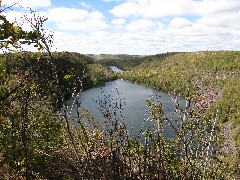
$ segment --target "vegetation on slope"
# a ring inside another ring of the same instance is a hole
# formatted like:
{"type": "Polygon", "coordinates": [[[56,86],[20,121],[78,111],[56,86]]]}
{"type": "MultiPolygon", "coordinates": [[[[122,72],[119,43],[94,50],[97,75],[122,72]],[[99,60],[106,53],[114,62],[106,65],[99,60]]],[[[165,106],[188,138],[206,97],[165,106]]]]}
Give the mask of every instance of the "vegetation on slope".
{"type": "Polygon", "coordinates": [[[142,56],[136,55],[127,55],[123,54],[117,55],[103,54],[99,54],[101,55],[90,55],[88,56],[92,57],[95,62],[103,64],[109,66],[115,66],[123,70],[126,70],[126,68],[130,68],[140,64],[142,62],[142,58],[139,58],[142,56]]]}
{"type": "MultiPolygon", "coordinates": [[[[125,128],[123,120],[115,113],[123,110],[124,102],[116,103],[112,97],[103,95],[104,99],[98,101],[99,108],[105,115],[104,123],[99,125],[87,110],[81,109],[81,104],[78,100],[79,90],[90,84],[97,84],[104,81],[103,77],[98,77],[98,72],[108,80],[110,76],[107,69],[100,65],[92,64],[90,59],[77,53],[51,53],[49,48],[53,39],[43,31],[42,23],[47,19],[38,16],[32,12],[34,17],[25,20],[31,23],[33,30],[29,32],[22,30],[20,26],[10,23],[4,16],[0,15],[1,20],[0,25],[1,30],[0,43],[2,49],[12,53],[1,56],[0,69],[0,179],[7,179],[235,179],[239,178],[239,163],[237,159],[230,163],[222,160],[217,142],[216,125],[217,118],[214,113],[211,118],[205,119],[198,116],[198,112],[194,112],[189,106],[184,110],[180,109],[176,101],[176,110],[181,116],[175,119],[167,119],[163,114],[161,101],[154,99],[147,101],[148,120],[152,121],[156,126],[152,129],[148,129],[142,133],[144,141],[138,138],[132,137],[125,128]],[[168,126],[175,128],[176,137],[166,139],[163,135],[168,126]],[[40,52],[36,53],[29,53],[23,50],[22,44],[34,45],[40,52]],[[62,103],[67,96],[73,96],[70,102],[62,103]],[[177,128],[172,123],[177,122],[177,128]],[[109,108],[114,113],[109,113],[109,108]]],[[[176,73],[172,73],[179,78],[179,85],[186,81],[176,73]]],[[[170,80],[174,80],[169,70],[170,78],[165,85],[171,87],[170,80]]],[[[183,87],[192,85],[186,83],[183,87]]],[[[154,79],[154,75],[147,76],[154,79]]],[[[155,60],[148,64],[154,64],[155,60]]],[[[145,70],[149,66],[145,64],[145,70]]]]}
{"type": "Polygon", "coordinates": [[[8,82],[16,78],[20,79],[29,72],[29,69],[31,69],[31,79],[37,86],[36,90],[40,91],[43,89],[48,89],[47,94],[42,94],[42,96],[52,96],[55,102],[58,102],[57,106],[58,108],[62,106],[62,102],[71,96],[72,90],[77,92],[84,88],[91,87],[116,78],[116,77],[109,67],[99,64],[93,63],[93,60],[86,56],[78,53],[66,52],[57,52],[51,53],[51,61],[49,61],[49,56],[45,53],[35,53],[27,52],[25,53],[16,54],[8,53],[10,54],[1,55],[0,60],[0,66],[2,69],[2,73],[6,72],[0,76],[3,77],[8,77],[8,82]],[[48,81],[53,81],[58,77],[58,86],[53,85],[48,81]],[[62,96],[64,98],[61,100],[62,96]]]}
{"type": "Polygon", "coordinates": [[[88,76],[90,80],[90,86],[95,86],[101,84],[105,82],[110,81],[117,78],[117,76],[110,68],[105,65],[100,64],[96,63],[92,63],[94,64],[88,64],[88,76]]]}
{"type": "Polygon", "coordinates": [[[128,71],[124,71],[123,78],[140,83],[142,83],[157,88],[179,93],[183,96],[191,98],[196,94],[196,88],[192,82],[195,79],[199,80],[204,85],[210,88],[213,87],[221,90],[222,96],[212,108],[208,112],[209,116],[212,114],[218,113],[221,122],[231,122],[234,129],[232,132],[237,145],[240,146],[240,138],[239,133],[240,129],[240,91],[238,91],[240,83],[240,51],[211,51],[209,52],[181,53],[166,54],[146,57],[146,61],[128,71]]]}

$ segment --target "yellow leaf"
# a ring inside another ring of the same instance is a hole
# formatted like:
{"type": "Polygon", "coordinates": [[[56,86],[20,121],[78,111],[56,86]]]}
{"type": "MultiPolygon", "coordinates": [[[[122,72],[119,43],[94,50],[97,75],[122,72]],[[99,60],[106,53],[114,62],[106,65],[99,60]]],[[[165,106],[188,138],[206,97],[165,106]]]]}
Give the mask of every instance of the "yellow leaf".
{"type": "Polygon", "coordinates": [[[37,49],[40,51],[44,50],[44,48],[45,47],[41,46],[37,49]]]}
{"type": "Polygon", "coordinates": [[[72,75],[68,74],[64,76],[64,79],[68,79],[72,77],[72,75]]]}
{"type": "Polygon", "coordinates": [[[14,31],[15,33],[19,33],[20,28],[18,27],[20,26],[14,26],[14,31]]]}
{"type": "Polygon", "coordinates": [[[17,50],[9,50],[12,51],[13,53],[17,53],[17,50]]]}
{"type": "Polygon", "coordinates": [[[9,44],[9,42],[5,42],[4,44],[4,48],[7,48],[9,44]]]}

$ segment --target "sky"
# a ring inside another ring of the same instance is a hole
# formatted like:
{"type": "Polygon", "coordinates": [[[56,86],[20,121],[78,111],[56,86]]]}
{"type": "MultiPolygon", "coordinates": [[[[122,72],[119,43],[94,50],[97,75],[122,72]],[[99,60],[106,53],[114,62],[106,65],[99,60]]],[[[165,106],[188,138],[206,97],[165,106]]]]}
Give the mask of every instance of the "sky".
{"type": "MultiPolygon", "coordinates": [[[[149,55],[168,52],[186,52],[218,50],[239,50],[240,44],[240,0],[20,0],[19,3],[24,7],[29,7],[41,14],[49,18],[45,25],[46,30],[54,31],[54,41],[52,51],[63,51],[78,52],[84,54],[122,54],[149,55]]],[[[9,10],[5,13],[8,18],[12,20],[20,18],[23,13],[30,13],[26,8],[16,8],[9,10]]],[[[3,0],[2,5],[7,6],[13,4],[17,0],[3,0]]]]}

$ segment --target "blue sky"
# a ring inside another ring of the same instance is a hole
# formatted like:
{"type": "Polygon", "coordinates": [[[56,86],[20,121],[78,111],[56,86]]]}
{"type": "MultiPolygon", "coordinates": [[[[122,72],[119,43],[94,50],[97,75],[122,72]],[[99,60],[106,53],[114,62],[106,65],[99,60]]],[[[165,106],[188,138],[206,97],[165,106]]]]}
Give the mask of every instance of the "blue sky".
{"type": "MultiPolygon", "coordinates": [[[[70,51],[79,52],[85,54],[98,54],[102,53],[109,54],[142,54],[146,55],[166,52],[187,51],[224,50],[239,50],[240,44],[240,0],[67,0],[23,0],[18,2],[25,7],[30,7],[34,9],[42,15],[48,17],[48,21],[45,28],[54,31],[54,42],[52,51],[70,51]]],[[[27,9],[21,9],[15,8],[10,11],[6,12],[7,17],[13,20],[20,17],[22,13],[28,13],[27,9]]],[[[10,5],[17,0],[3,0],[3,5],[10,5]]]]}

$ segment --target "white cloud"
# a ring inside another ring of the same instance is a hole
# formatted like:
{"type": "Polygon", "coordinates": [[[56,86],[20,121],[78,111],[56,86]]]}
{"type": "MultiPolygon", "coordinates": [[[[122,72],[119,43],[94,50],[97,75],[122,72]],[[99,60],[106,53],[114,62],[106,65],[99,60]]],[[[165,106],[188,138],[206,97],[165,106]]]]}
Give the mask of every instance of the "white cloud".
{"type": "Polygon", "coordinates": [[[209,50],[232,49],[238,49],[240,42],[238,38],[240,34],[239,31],[233,30],[228,31],[226,28],[214,27],[209,27],[198,24],[194,24],[192,25],[180,30],[175,28],[167,28],[167,27],[150,31],[134,31],[113,33],[105,31],[96,31],[86,34],[72,35],[68,33],[55,33],[54,45],[58,46],[60,48],[57,50],[73,51],[77,51],[83,53],[109,53],[146,54],[155,54],[163,52],[178,51],[190,51],[209,50]]]}
{"type": "Polygon", "coordinates": [[[103,0],[101,1],[108,2],[116,2],[125,1],[123,0],[103,0]]]}
{"type": "Polygon", "coordinates": [[[13,0],[3,0],[3,5],[10,6],[16,3],[17,1],[18,3],[18,4],[26,8],[28,7],[29,8],[36,9],[40,8],[49,7],[51,6],[51,0],[23,0],[19,1],[13,0]]]}
{"type": "Polygon", "coordinates": [[[232,11],[238,11],[240,8],[240,0],[204,0],[200,1],[188,0],[135,0],[128,0],[114,7],[110,12],[117,17],[128,17],[133,16],[137,17],[158,18],[170,16],[179,16],[177,17],[188,15],[203,15],[219,13],[227,12],[232,11]]]}
{"type": "Polygon", "coordinates": [[[205,16],[206,15],[220,14],[225,13],[237,11],[239,11],[240,7],[240,1],[238,0],[204,0],[202,1],[198,1],[193,3],[194,5],[194,11],[191,13],[196,13],[196,14],[205,16]]]}
{"type": "Polygon", "coordinates": [[[191,4],[190,0],[177,0],[179,1],[173,0],[167,0],[169,1],[163,0],[129,0],[126,2],[122,3],[117,6],[114,7],[110,12],[117,17],[124,17],[135,16],[139,17],[156,18],[164,17],[169,16],[179,16],[184,14],[188,14],[188,12],[187,11],[191,9],[191,4]]]}
{"type": "Polygon", "coordinates": [[[184,28],[185,27],[193,25],[191,24],[193,23],[185,18],[182,18],[176,17],[172,19],[170,23],[170,26],[176,28],[184,28]]]}
{"type": "Polygon", "coordinates": [[[18,23],[21,19],[21,16],[22,18],[24,14],[22,12],[14,11],[10,11],[6,12],[3,12],[3,15],[7,17],[8,21],[13,22],[17,21],[18,23]]]}
{"type": "Polygon", "coordinates": [[[225,27],[229,29],[234,28],[239,28],[240,30],[240,24],[235,22],[240,22],[240,11],[236,12],[233,12],[217,14],[218,15],[204,16],[202,17],[197,20],[197,23],[207,26],[215,27],[218,26],[225,27]]]}
{"type": "Polygon", "coordinates": [[[111,22],[111,24],[117,25],[121,25],[125,24],[126,20],[125,22],[125,19],[119,18],[117,19],[113,19],[111,22]]]}
{"type": "Polygon", "coordinates": [[[89,4],[84,2],[79,2],[79,3],[82,7],[87,9],[91,9],[93,7],[89,4]]]}
{"type": "Polygon", "coordinates": [[[55,22],[58,28],[64,30],[78,30],[85,31],[102,30],[107,28],[107,24],[105,23],[103,14],[98,11],[94,11],[90,12],[85,10],[80,9],[70,8],[61,7],[59,8],[54,8],[49,10],[48,13],[49,21],[51,21],[55,22]]]}
{"type": "MultiPolygon", "coordinates": [[[[240,45],[240,13],[240,0],[145,0],[101,0],[107,2],[117,2],[110,12],[115,16],[111,20],[111,16],[105,17],[103,12],[95,10],[87,3],[89,1],[80,0],[80,4],[84,9],[62,7],[52,8],[46,4],[41,6],[47,6],[46,13],[40,12],[49,18],[48,25],[52,23],[56,25],[54,36],[53,52],[57,46],[57,51],[76,51],[82,53],[118,53],[141,54],[153,54],[172,51],[187,51],[210,50],[230,49],[234,50],[239,49],[240,45]],[[108,26],[107,22],[111,23],[108,26]]],[[[7,17],[13,21],[15,17],[19,18],[22,13],[14,11],[8,11],[7,17]]]]}
{"type": "Polygon", "coordinates": [[[142,19],[131,22],[131,25],[138,24],[132,27],[131,31],[112,32],[104,31],[94,31],[87,34],[71,35],[66,33],[59,35],[57,32],[57,37],[55,37],[55,46],[62,47],[57,50],[77,51],[83,53],[108,53],[145,54],[155,54],[163,52],[180,51],[191,51],[214,50],[224,50],[228,49],[237,50],[240,44],[239,38],[240,32],[236,29],[230,29],[219,26],[213,27],[204,25],[197,22],[189,26],[184,27],[181,29],[175,27],[163,25],[161,22],[142,19]],[[139,25],[141,21],[144,22],[153,23],[153,25],[147,26],[139,25]]]}
{"type": "Polygon", "coordinates": [[[153,21],[145,19],[141,19],[134,21],[130,23],[127,25],[126,26],[126,30],[129,31],[133,32],[140,31],[144,31],[142,30],[146,31],[150,30],[156,25],[153,21]]]}
{"type": "MultiPolygon", "coordinates": [[[[25,18],[25,17],[29,19],[33,18],[33,23],[34,21],[33,14],[32,14],[29,12],[10,11],[6,12],[1,13],[8,18],[7,19],[7,20],[13,23],[16,23],[22,27],[25,31],[29,31],[33,29],[32,28],[30,24],[25,18]]],[[[41,12],[36,13],[37,16],[46,17],[46,12],[41,11],[41,12]]]]}

